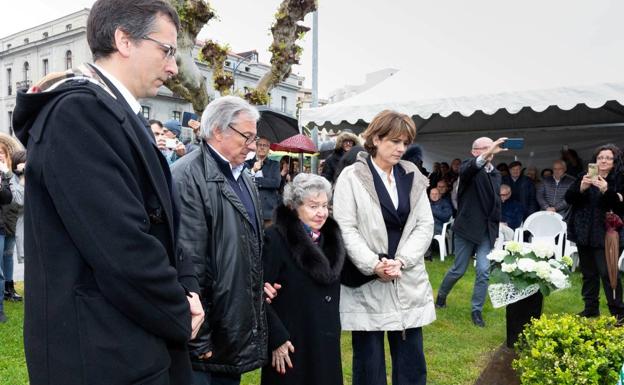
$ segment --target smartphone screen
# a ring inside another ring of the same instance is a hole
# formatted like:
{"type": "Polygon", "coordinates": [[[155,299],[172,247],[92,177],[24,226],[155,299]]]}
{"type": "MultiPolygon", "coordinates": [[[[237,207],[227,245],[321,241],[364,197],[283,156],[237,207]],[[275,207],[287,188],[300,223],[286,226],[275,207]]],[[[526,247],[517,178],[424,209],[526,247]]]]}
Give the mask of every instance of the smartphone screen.
{"type": "Polygon", "coordinates": [[[509,138],[502,144],[501,148],[513,149],[522,149],[524,146],[524,138],[509,138]]]}
{"type": "Polygon", "coordinates": [[[595,163],[589,163],[588,166],[588,170],[587,174],[592,178],[593,178],[597,177],[598,173],[597,164],[595,163]]]}

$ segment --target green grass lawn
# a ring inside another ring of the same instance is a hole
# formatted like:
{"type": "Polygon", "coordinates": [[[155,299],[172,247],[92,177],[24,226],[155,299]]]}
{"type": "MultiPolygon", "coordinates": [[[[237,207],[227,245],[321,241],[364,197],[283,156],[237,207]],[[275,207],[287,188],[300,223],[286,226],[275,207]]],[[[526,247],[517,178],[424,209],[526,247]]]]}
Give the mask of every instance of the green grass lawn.
{"type": "MultiPolygon", "coordinates": [[[[487,328],[478,328],[472,325],[470,318],[470,302],[474,277],[474,270],[471,266],[464,278],[459,281],[447,299],[448,308],[438,311],[436,321],[431,325],[424,328],[424,344],[428,368],[428,385],[472,385],[486,364],[489,356],[505,340],[505,308],[493,309],[487,301],[483,315],[487,328]]],[[[23,308],[22,304],[5,302],[5,311],[10,320],[5,324],[0,324],[0,385],[20,385],[28,383],[24,357],[22,336],[23,308]]],[[[575,313],[583,309],[580,293],[580,274],[574,273],[572,281],[572,287],[545,298],[544,313],[575,313]]],[[[445,272],[452,265],[452,257],[443,262],[438,260],[426,263],[435,294],[445,272]]],[[[345,332],[342,338],[342,354],[345,385],[351,384],[351,353],[350,334],[345,332]]],[[[244,375],[242,384],[246,385],[259,384],[259,370],[244,375]]],[[[601,297],[603,314],[608,314],[603,297],[601,297]]],[[[23,290],[21,283],[17,291],[23,290]]]]}

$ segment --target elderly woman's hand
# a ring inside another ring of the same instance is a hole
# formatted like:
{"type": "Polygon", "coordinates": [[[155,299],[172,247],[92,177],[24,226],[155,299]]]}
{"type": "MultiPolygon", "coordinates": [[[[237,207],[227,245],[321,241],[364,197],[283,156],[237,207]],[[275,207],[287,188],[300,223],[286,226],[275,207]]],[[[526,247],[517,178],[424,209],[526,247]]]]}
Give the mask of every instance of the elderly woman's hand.
{"type": "Polygon", "coordinates": [[[276,370],[279,374],[285,374],[286,370],[286,364],[289,368],[293,368],[289,353],[294,353],[294,347],[290,341],[286,341],[286,342],[277,348],[272,352],[272,365],[276,370]]]}

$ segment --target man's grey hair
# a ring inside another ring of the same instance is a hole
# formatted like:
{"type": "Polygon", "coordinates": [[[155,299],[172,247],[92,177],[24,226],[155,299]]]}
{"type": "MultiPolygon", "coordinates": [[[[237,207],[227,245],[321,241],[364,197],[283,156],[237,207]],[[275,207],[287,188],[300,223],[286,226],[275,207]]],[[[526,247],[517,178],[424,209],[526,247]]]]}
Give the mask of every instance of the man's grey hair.
{"type": "Polygon", "coordinates": [[[328,201],[331,200],[332,191],[330,183],[325,178],[315,174],[301,173],[285,186],[283,196],[283,201],[284,205],[292,209],[295,209],[302,205],[306,198],[312,195],[316,195],[323,192],[327,194],[328,201]]]}
{"type": "Polygon", "coordinates": [[[214,100],[207,106],[202,115],[201,122],[201,135],[206,139],[210,139],[213,135],[215,127],[223,131],[227,130],[229,125],[237,122],[241,116],[243,120],[250,120],[257,121],[260,117],[258,110],[242,98],[234,96],[225,96],[214,100]]]}

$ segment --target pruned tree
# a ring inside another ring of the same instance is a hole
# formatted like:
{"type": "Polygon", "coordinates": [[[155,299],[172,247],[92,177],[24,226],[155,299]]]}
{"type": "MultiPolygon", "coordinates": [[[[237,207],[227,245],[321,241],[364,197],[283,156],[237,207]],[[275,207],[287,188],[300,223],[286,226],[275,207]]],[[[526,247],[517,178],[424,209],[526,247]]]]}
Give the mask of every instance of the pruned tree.
{"type": "MultiPolygon", "coordinates": [[[[260,105],[269,103],[269,91],[290,75],[293,64],[298,64],[303,48],[296,44],[298,40],[302,39],[309,28],[298,23],[303,20],[307,14],[315,11],[317,7],[317,0],[283,0],[275,16],[276,20],[272,26],[273,42],[269,49],[272,54],[271,61],[271,70],[262,77],[256,87],[249,90],[244,96],[250,103],[260,105]]],[[[203,26],[216,15],[206,0],[167,0],[177,9],[181,22],[181,29],[178,39],[178,52],[177,63],[180,71],[177,76],[165,83],[168,88],[192,104],[196,113],[201,114],[209,101],[205,81],[194,61],[192,54],[197,36],[203,26]]],[[[223,94],[228,94],[234,83],[232,74],[224,70],[224,65],[227,58],[228,47],[220,45],[212,40],[207,40],[201,50],[198,59],[206,64],[211,68],[213,75],[213,88],[223,94]]]]}
{"type": "Polygon", "coordinates": [[[203,0],[168,0],[176,9],[180,18],[181,26],[181,30],[178,36],[178,52],[176,59],[179,71],[178,75],[167,81],[164,85],[173,92],[192,104],[195,112],[200,115],[209,101],[205,80],[196,64],[193,55],[193,50],[195,46],[197,36],[205,24],[210,20],[215,17],[215,13],[210,7],[208,2],[203,0]]]}
{"type": "Polygon", "coordinates": [[[264,75],[260,80],[256,88],[247,94],[246,97],[251,103],[258,104],[267,104],[269,98],[268,94],[272,88],[276,86],[290,75],[293,64],[299,64],[299,60],[304,49],[296,43],[303,38],[305,33],[311,29],[298,23],[304,20],[305,16],[310,13],[316,11],[317,7],[317,0],[284,0],[281,4],[275,16],[275,21],[271,28],[273,38],[273,42],[268,50],[272,53],[271,61],[271,70],[264,75]]]}

